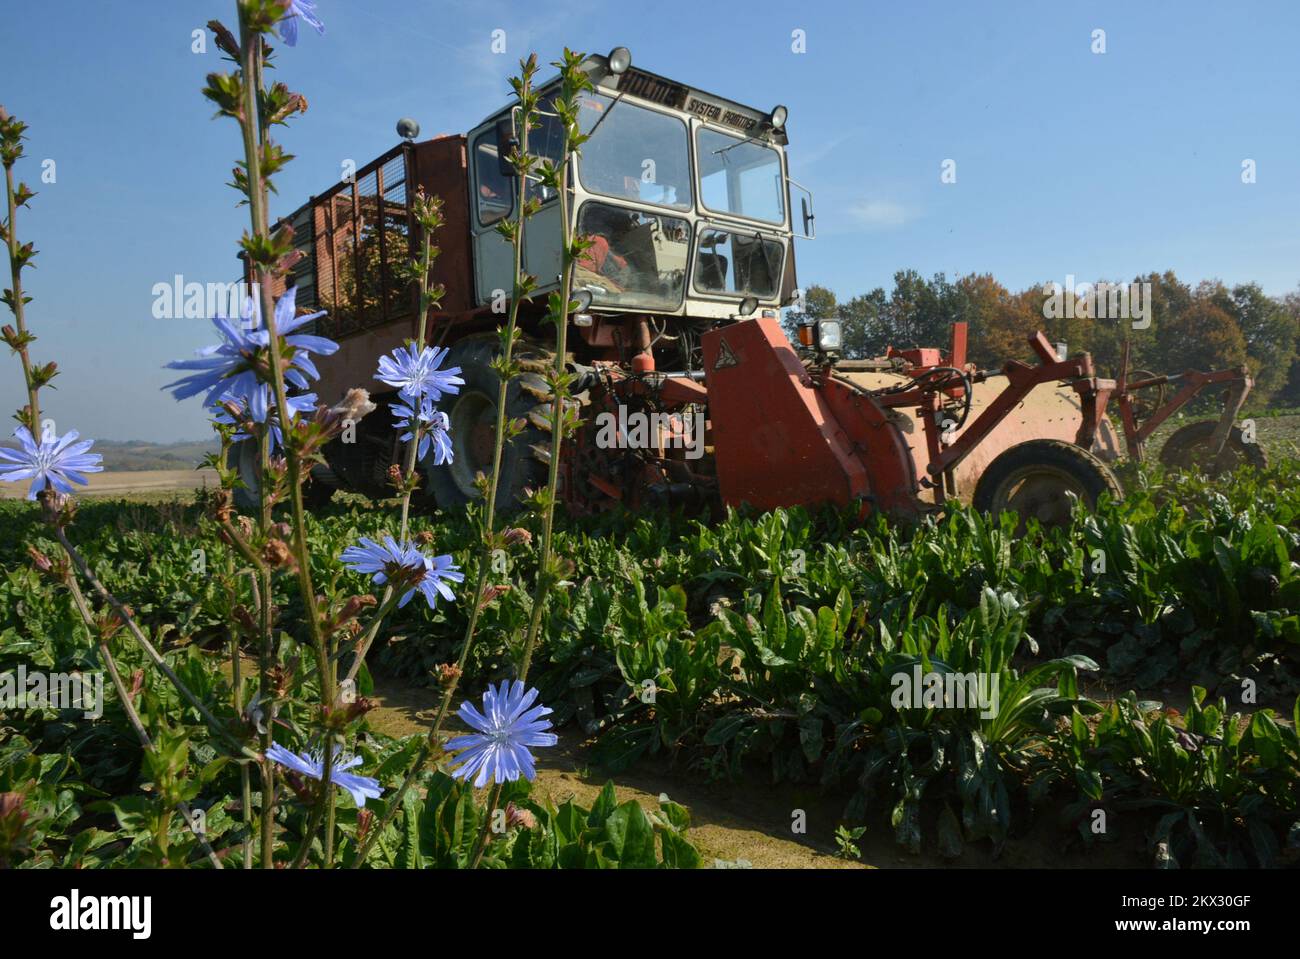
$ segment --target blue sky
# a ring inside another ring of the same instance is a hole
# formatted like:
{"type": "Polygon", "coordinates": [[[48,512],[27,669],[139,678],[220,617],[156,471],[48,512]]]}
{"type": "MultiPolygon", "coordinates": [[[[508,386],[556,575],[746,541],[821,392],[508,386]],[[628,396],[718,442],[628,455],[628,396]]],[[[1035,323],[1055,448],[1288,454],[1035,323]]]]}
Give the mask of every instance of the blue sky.
{"type": "MultiPolygon", "coordinates": [[[[335,181],[345,158],[362,164],[395,143],[394,122],[405,114],[419,119],[423,136],[464,131],[508,98],[507,75],[529,49],[552,60],[564,44],[596,53],[626,44],[640,66],[754,106],[788,105],[792,175],[815,193],[819,238],[798,248],[800,281],[828,285],[842,297],[888,285],[895,270],[991,273],[1012,289],[1066,276],[1120,278],[1172,268],[1185,280],[1259,281],[1273,295],[1300,287],[1300,5],[1293,2],[857,2],[633,3],[380,0],[319,0],[327,36],[305,32],[296,48],[281,50],[278,76],[309,99],[310,111],[280,138],[297,159],[279,179],[278,215],[335,181]],[[506,30],[507,55],[492,54],[491,34],[506,30]],[[1240,182],[1244,159],[1256,161],[1257,183],[1240,182]],[[941,163],[956,161],[956,183],[940,183],[941,163]],[[1096,29],[1105,30],[1106,53],[1090,52],[1096,29]],[[805,31],[806,53],[792,52],[794,30],[805,31]]],[[[36,269],[25,274],[37,360],[56,359],[63,371],[44,403],[60,429],[102,438],[169,440],[206,435],[198,403],[177,404],[158,390],[170,377],[162,364],[210,341],[210,327],[198,320],[154,320],[152,286],[177,274],[202,282],[236,278],[235,243],[247,220],[226,183],[240,144],[233,121],[215,121],[199,92],[206,72],[224,68],[215,47],[192,54],[190,33],[213,17],[234,24],[232,0],[86,0],[41,4],[0,0],[0,13],[11,41],[0,69],[3,104],[30,124],[29,157],[17,170],[40,194],[20,217],[20,235],[41,250],[36,269]],[[57,183],[41,184],[41,160],[56,160],[57,183]]],[[[23,400],[16,359],[0,372],[0,403],[11,409],[23,400]]]]}

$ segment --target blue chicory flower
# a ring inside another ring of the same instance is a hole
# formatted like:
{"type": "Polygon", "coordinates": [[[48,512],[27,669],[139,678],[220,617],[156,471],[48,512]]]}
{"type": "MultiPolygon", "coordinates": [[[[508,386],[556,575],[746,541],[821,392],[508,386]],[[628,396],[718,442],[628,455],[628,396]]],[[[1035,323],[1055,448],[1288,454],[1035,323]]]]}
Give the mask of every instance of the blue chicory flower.
{"type": "Polygon", "coordinates": [[[0,458],[17,465],[9,466],[0,464],[0,481],[14,482],[26,479],[33,480],[26,498],[32,500],[48,486],[63,494],[74,493],[73,483],[87,486],[88,482],[83,473],[102,471],[102,456],[88,452],[94,440],[77,441],[80,435],[73,429],[62,437],[43,438],[38,444],[26,426],[19,426],[14,433],[20,444],[18,449],[0,448],[0,458]]]}
{"type": "Polygon", "coordinates": [[[409,587],[399,601],[399,608],[405,606],[417,591],[423,595],[431,609],[435,608],[438,596],[453,601],[455,597],[447,582],[462,583],[465,577],[450,555],[427,557],[412,543],[399,543],[391,536],[386,536],[382,545],[366,537],[361,537],[357,544],[344,550],[340,558],[349,569],[367,575],[373,574],[373,582],[382,585],[394,578],[401,584],[409,587]]]}
{"type": "MultiPolygon", "coordinates": [[[[247,402],[260,383],[252,364],[257,353],[269,347],[269,331],[262,326],[259,309],[254,299],[247,298],[239,322],[219,314],[212,320],[224,342],[196,350],[197,359],[173,361],[165,366],[170,369],[195,371],[166,386],[178,401],[206,392],[204,407],[212,407],[227,397],[238,403],[247,402]]],[[[274,316],[277,332],[294,351],[291,364],[284,373],[286,382],[302,390],[308,389],[309,379],[318,379],[320,375],[309,354],[331,355],[338,350],[338,344],[324,337],[292,333],[306,323],[325,315],[324,311],[296,316],[296,287],[286,291],[276,303],[274,316]]]]}
{"type": "MultiPolygon", "coordinates": [[[[248,398],[227,396],[224,400],[232,403],[243,412],[243,417],[257,423],[269,423],[271,446],[273,451],[279,448],[283,442],[278,413],[272,394],[271,386],[260,382],[248,398]]],[[[286,396],[291,421],[301,414],[315,412],[318,397],[314,393],[286,396]]],[[[217,423],[231,424],[237,421],[226,409],[217,407],[213,418],[217,423]]],[[[233,434],[232,440],[237,441],[250,438],[241,431],[233,434]]]]}
{"type": "MultiPolygon", "coordinates": [[[[377,779],[346,772],[362,762],[362,757],[356,756],[340,761],[341,747],[336,746],[331,770],[330,781],[348,791],[358,807],[364,807],[367,798],[378,798],[383,792],[377,779]]],[[[265,752],[266,757],[279,764],[316,780],[322,779],[324,768],[323,754],[317,753],[312,755],[295,753],[274,742],[265,752]]]]}
{"type": "Polygon", "coordinates": [[[459,765],[452,773],[453,777],[466,780],[475,775],[474,787],[482,787],[490,780],[498,784],[523,777],[530,781],[536,777],[534,759],[528,747],[554,746],[558,740],[555,734],[546,732],[553,724],[544,717],[553,711],[543,705],[531,706],[539,694],[536,688],[525,690],[524,683],[516,679],[512,684],[503,680],[495,691],[490,685],[484,694],[482,714],[469,702],[463,703],[458,711],[459,717],[478,732],[452,738],[446,744],[447,751],[461,751],[454,761],[459,765]]]}
{"type": "Polygon", "coordinates": [[[416,460],[423,462],[431,446],[433,447],[433,465],[438,466],[453,462],[453,450],[449,434],[449,419],[446,413],[433,408],[433,401],[426,396],[418,403],[418,414],[413,402],[391,404],[391,409],[395,415],[395,427],[408,430],[398,438],[405,443],[414,439],[416,432],[411,424],[413,420],[418,421],[420,437],[416,460]]]}
{"type": "Polygon", "coordinates": [[[391,355],[381,356],[375,378],[399,390],[399,395],[408,401],[426,398],[436,401],[441,399],[444,394],[456,394],[465,381],[460,377],[461,367],[455,367],[445,370],[438,369],[450,351],[446,348],[433,348],[426,346],[418,349],[414,343],[395,349],[391,355]]]}
{"type": "Polygon", "coordinates": [[[302,19],[317,31],[319,35],[324,35],[325,31],[323,23],[316,14],[316,0],[290,0],[288,11],[279,24],[280,35],[288,46],[295,46],[298,38],[298,18],[302,19]]]}

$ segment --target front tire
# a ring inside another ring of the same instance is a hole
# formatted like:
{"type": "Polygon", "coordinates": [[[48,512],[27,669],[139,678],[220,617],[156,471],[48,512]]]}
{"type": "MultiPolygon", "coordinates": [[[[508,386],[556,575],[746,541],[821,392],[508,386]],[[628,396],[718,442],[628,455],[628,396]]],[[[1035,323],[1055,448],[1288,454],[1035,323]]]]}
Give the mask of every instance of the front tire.
{"type": "Polygon", "coordinates": [[[1043,527],[1060,527],[1070,524],[1073,501],[1080,501],[1090,510],[1095,509],[1103,493],[1119,499],[1122,495],[1120,484],[1110,469],[1097,457],[1079,446],[1058,440],[1032,440],[1012,447],[995,458],[978,480],[972,502],[975,508],[996,516],[1006,511],[1015,512],[1022,518],[1018,532],[1023,532],[1029,519],[1034,517],[1043,527]]]}
{"type": "Polygon", "coordinates": [[[261,456],[257,442],[250,438],[232,444],[227,453],[226,466],[236,470],[243,485],[233,490],[233,497],[236,508],[247,514],[256,514],[260,508],[261,456]]]}
{"type": "MultiPolygon", "coordinates": [[[[460,367],[464,384],[457,394],[444,396],[437,407],[448,416],[453,459],[448,465],[427,467],[428,487],[440,509],[456,509],[482,497],[475,482],[478,475],[491,476],[500,381],[492,365],[498,354],[498,340],[495,335],[469,337],[452,345],[443,367],[460,367]]],[[[514,358],[524,370],[512,379],[506,391],[506,418],[521,419],[527,424],[524,430],[507,443],[503,450],[496,509],[507,512],[517,509],[526,487],[540,488],[546,481],[543,451],[549,444],[549,434],[538,426],[549,409],[548,392],[539,371],[551,361],[548,353],[523,342],[515,347],[514,358]]]]}

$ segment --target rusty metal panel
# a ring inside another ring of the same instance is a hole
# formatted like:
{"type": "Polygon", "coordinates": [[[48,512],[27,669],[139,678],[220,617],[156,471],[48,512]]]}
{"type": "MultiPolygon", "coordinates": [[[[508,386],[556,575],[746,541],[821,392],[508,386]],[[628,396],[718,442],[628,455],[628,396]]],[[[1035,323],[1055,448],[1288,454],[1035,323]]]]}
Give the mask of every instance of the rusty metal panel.
{"type": "Polygon", "coordinates": [[[718,479],[725,504],[748,503],[761,509],[828,502],[843,504],[871,492],[865,464],[854,453],[851,442],[800,363],[775,319],[746,320],[705,334],[702,341],[718,479]]]}
{"type": "Polygon", "coordinates": [[[431,272],[431,282],[441,284],[444,289],[440,313],[465,313],[474,307],[466,138],[462,135],[449,135],[439,137],[414,145],[412,181],[428,194],[440,197],[443,203],[444,224],[434,238],[440,252],[431,272]]]}
{"type": "MultiPolygon", "coordinates": [[[[1083,418],[1078,396],[1070,387],[1046,382],[1034,388],[961,462],[955,470],[956,496],[964,501],[969,501],[979,477],[995,457],[1014,445],[1033,439],[1054,439],[1073,443],[1083,418]]],[[[914,460],[917,476],[925,476],[929,461],[922,410],[901,407],[890,411],[890,419],[897,426],[914,460]]],[[[954,441],[964,435],[979,416],[1007,387],[1006,376],[996,375],[974,385],[971,412],[962,428],[951,433],[954,441]]],[[[906,383],[909,378],[898,374],[849,371],[837,373],[837,377],[866,390],[878,390],[906,383]]],[[[1108,419],[1103,418],[1098,439],[1099,452],[1117,447],[1115,432],[1108,419]]]]}

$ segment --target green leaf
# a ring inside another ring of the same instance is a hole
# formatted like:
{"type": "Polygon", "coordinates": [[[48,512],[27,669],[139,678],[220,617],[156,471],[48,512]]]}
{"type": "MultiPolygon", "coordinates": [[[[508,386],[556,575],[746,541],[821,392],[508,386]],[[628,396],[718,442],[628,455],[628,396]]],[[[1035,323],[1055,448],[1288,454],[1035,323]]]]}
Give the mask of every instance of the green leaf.
{"type": "Polygon", "coordinates": [[[663,863],[666,867],[682,869],[692,869],[699,868],[701,864],[701,856],[698,850],[683,836],[670,830],[661,830],[660,834],[663,851],[663,863]]]}
{"type": "Polygon", "coordinates": [[[654,868],[656,864],[654,829],[641,807],[635,800],[628,800],[612,812],[605,822],[605,830],[612,857],[619,861],[619,868],[654,868]]]}
{"type": "Polygon", "coordinates": [[[611,780],[606,782],[596,801],[592,807],[586,821],[587,827],[596,828],[602,826],[617,807],[617,801],[613,782],[611,780]]]}

